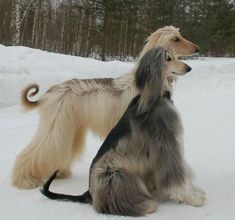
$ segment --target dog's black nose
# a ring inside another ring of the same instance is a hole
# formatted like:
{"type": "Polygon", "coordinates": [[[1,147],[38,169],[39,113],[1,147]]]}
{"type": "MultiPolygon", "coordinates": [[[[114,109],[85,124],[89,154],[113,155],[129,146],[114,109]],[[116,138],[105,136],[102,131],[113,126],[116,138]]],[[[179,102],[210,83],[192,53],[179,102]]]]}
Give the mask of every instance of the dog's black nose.
{"type": "Polygon", "coordinates": [[[195,53],[199,53],[200,49],[198,47],[195,49],[195,53]]]}
{"type": "Polygon", "coordinates": [[[190,66],[186,65],[186,68],[185,68],[187,72],[190,72],[192,68],[190,66]]]}

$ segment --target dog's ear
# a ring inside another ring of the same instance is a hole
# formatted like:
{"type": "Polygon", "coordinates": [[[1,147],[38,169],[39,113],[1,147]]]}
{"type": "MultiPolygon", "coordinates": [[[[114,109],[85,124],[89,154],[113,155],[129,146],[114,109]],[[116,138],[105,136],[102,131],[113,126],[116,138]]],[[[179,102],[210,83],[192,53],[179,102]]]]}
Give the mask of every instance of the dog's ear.
{"type": "Polygon", "coordinates": [[[150,80],[150,68],[149,57],[147,55],[149,54],[146,54],[141,60],[137,69],[135,77],[136,81],[136,87],[139,89],[137,90],[142,90],[147,82],[150,80]]]}
{"type": "Polygon", "coordinates": [[[164,49],[160,47],[158,47],[147,52],[141,60],[140,59],[139,65],[136,72],[136,86],[141,96],[140,95],[138,111],[137,115],[138,114],[142,114],[150,109],[153,104],[155,104],[157,99],[161,97],[162,93],[163,83],[163,73],[165,61],[166,53],[164,49]]]}
{"type": "Polygon", "coordinates": [[[151,34],[152,35],[148,36],[145,40],[143,49],[139,55],[139,59],[140,59],[150,50],[152,49],[150,48],[156,48],[156,46],[160,44],[162,36],[162,28],[159,29],[151,34]]]}
{"type": "Polygon", "coordinates": [[[159,64],[160,60],[159,58],[162,53],[166,56],[166,53],[164,49],[160,47],[157,48],[153,49],[152,49],[147,52],[146,53],[141,59],[138,66],[135,77],[136,81],[136,85],[139,91],[141,91],[146,85],[146,84],[150,83],[151,80],[154,80],[155,75],[157,70],[160,65],[159,64]]]}
{"type": "Polygon", "coordinates": [[[152,49],[147,52],[141,59],[138,66],[135,76],[136,84],[137,88],[141,91],[148,82],[149,84],[152,80],[152,84],[155,84],[155,81],[162,73],[165,60],[171,59],[169,52],[168,52],[164,49],[161,47],[157,47],[159,48],[152,49]]]}

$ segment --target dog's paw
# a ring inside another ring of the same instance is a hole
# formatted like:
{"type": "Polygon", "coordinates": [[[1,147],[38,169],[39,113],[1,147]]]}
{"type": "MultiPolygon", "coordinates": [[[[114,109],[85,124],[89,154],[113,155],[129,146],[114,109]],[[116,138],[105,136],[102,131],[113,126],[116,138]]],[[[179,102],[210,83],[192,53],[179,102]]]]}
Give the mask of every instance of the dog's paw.
{"type": "Polygon", "coordinates": [[[42,184],[42,181],[39,180],[34,178],[29,178],[29,177],[27,178],[23,178],[13,179],[12,184],[14,186],[20,189],[33,189],[37,187],[42,184]]]}
{"type": "Polygon", "coordinates": [[[206,198],[206,194],[205,193],[202,189],[194,187],[194,188],[183,202],[185,204],[197,207],[203,206],[205,202],[206,198]]]}

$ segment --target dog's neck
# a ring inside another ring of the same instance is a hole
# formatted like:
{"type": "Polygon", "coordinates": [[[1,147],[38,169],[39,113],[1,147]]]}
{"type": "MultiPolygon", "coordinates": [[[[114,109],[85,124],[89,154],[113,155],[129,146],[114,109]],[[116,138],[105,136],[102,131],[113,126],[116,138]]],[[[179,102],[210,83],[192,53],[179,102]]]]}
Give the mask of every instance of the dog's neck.
{"type": "MultiPolygon", "coordinates": [[[[162,99],[167,99],[170,104],[171,102],[172,106],[174,103],[172,99],[172,92],[170,90],[166,90],[163,92],[162,99]]],[[[143,117],[148,112],[155,108],[157,106],[154,104],[148,109],[149,110],[140,114],[139,113],[136,115],[143,117]]],[[[136,96],[135,99],[137,98],[137,100],[139,100],[141,96],[140,94],[136,96]]]]}

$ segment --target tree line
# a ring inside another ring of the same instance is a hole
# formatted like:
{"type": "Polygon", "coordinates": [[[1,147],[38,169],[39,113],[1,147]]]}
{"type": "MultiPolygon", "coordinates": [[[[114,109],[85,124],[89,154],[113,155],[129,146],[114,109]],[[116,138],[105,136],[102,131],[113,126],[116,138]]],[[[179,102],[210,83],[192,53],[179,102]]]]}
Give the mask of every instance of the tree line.
{"type": "Polygon", "coordinates": [[[122,59],[135,58],[139,53],[143,46],[145,38],[157,29],[166,25],[173,25],[180,28],[183,35],[192,41],[200,45],[202,53],[207,56],[235,56],[235,0],[0,0],[0,43],[6,45],[22,45],[49,51],[61,53],[88,57],[89,56],[104,60],[109,59],[122,59]]]}

